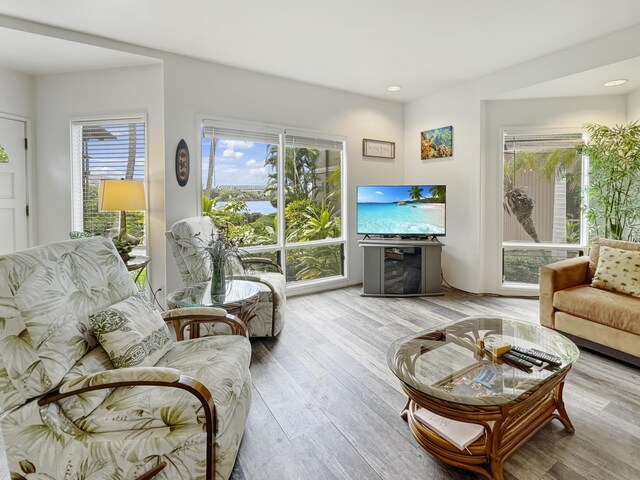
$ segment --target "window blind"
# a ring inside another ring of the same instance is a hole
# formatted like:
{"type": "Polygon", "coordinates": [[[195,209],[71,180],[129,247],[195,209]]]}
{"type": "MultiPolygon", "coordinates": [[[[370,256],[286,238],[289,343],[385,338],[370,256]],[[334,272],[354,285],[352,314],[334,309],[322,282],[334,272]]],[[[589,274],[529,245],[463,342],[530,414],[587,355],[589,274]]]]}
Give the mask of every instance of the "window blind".
{"type": "Polygon", "coordinates": [[[538,151],[553,150],[567,148],[574,148],[578,145],[585,142],[584,141],[581,133],[560,133],[556,134],[528,134],[504,135],[504,151],[508,152],[516,150],[521,151],[538,151]]]}
{"type": "MultiPolygon", "coordinates": [[[[98,211],[98,187],[101,179],[122,179],[145,180],[145,124],[143,119],[129,119],[104,122],[76,122],[72,125],[73,177],[73,229],[104,235],[109,235],[118,224],[119,212],[98,211]]],[[[144,236],[144,212],[128,212],[128,229],[136,236],[144,236]]]]}
{"type": "Polygon", "coordinates": [[[279,134],[274,131],[247,130],[243,129],[225,128],[220,128],[209,125],[203,125],[203,136],[207,138],[213,138],[238,141],[243,141],[270,144],[279,144],[279,134]]]}
{"type": "Polygon", "coordinates": [[[318,138],[294,135],[285,135],[285,144],[288,146],[302,148],[322,149],[337,150],[342,150],[344,145],[343,141],[318,138]]]}

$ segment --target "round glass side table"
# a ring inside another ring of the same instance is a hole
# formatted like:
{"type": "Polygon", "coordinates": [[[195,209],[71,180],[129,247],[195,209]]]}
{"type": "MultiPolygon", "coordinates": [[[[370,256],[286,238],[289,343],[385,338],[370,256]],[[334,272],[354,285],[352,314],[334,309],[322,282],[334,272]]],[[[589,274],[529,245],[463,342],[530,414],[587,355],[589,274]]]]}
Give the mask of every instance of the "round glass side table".
{"type": "MultiPolygon", "coordinates": [[[[217,298],[212,298],[210,290],[210,281],[199,283],[173,291],[167,297],[167,304],[170,309],[181,308],[206,307],[218,307],[226,310],[228,314],[236,315],[246,326],[255,317],[255,309],[258,303],[260,290],[257,283],[245,280],[227,279],[225,294],[217,298]]],[[[200,334],[200,325],[190,325],[191,330],[190,334],[191,338],[197,338],[200,334]]],[[[173,325],[179,340],[181,329],[179,325],[173,325]]]]}

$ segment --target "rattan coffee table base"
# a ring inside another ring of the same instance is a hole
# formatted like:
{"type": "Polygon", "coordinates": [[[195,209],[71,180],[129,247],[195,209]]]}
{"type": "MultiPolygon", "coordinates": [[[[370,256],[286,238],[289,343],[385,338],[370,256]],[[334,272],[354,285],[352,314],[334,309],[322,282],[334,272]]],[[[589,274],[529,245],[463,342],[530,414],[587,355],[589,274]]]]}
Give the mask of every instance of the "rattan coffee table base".
{"type": "Polygon", "coordinates": [[[403,388],[409,398],[407,405],[402,413],[418,443],[428,452],[445,463],[478,473],[490,480],[504,480],[504,464],[509,457],[541,428],[553,419],[558,419],[569,433],[574,433],[574,428],[566,412],[562,398],[564,379],[570,368],[567,368],[556,376],[550,378],[534,391],[508,404],[500,406],[475,406],[461,405],[432,397],[403,384],[403,388]],[[467,451],[462,451],[423,425],[413,414],[418,407],[423,407],[442,416],[456,420],[484,425],[486,434],[468,447],[467,451]]]}

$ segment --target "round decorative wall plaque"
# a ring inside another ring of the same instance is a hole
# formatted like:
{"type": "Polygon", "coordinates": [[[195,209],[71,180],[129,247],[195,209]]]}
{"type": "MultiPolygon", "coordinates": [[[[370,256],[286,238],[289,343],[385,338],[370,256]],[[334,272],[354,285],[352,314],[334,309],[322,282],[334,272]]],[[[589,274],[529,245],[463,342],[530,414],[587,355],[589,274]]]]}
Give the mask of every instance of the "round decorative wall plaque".
{"type": "Polygon", "coordinates": [[[182,187],[186,186],[189,178],[190,164],[189,150],[185,141],[181,139],[177,147],[175,161],[176,176],[178,184],[182,187]]]}

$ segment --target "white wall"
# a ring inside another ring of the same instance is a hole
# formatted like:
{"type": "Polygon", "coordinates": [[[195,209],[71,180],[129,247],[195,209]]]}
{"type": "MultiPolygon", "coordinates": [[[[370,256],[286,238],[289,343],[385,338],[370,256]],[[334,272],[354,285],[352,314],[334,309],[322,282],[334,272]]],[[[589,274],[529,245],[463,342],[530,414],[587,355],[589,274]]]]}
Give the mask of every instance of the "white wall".
{"type": "Polygon", "coordinates": [[[492,189],[487,180],[492,171],[485,172],[485,127],[483,109],[483,100],[498,99],[502,94],[627,59],[640,56],[640,27],[634,27],[596,40],[551,54],[409,103],[405,106],[405,181],[425,183],[441,183],[447,185],[447,235],[443,240],[443,275],[451,285],[469,291],[479,293],[484,291],[487,280],[488,259],[484,253],[491,246],[485,246],[495,233],[490,230],[487,215],[492,215],[483,206],[485,193],[492,189]],[[453,124],[454,130],[454,157],[447,159],[420,161],[419,135],[421,131],[453,124]]]}
{"type": "Polygon", "coordinates": [[[469,291],[478,291],[480,248],[480,185],[481,163],[479,143],[480,139],[480,127],[479,123],[481,106],[472,91],[460,90],[457,95],[432,97],[425,101],[415,102],[407,107],[405,122],[405,181],[418,184],[443,184],[447,186],[446,236],[441,240],[445,244],[442,255],[443,278],[451,285],[469,291]],[[453,125],[453,156],[449,158],[424,160],[420,160],[420,131],[453,125]]]}
{"type": "Polygon", "coordinates": [[[34,78],[28,75],[0,67],[0,112],[32,119],[34,112],[34,78]]]}
{"type": "MultiPolygon", "coordinates": [[[[348,266],[351,283],[360,283],[362,279],[362,253],[357,245],[355,222],[355,187],[359,184],[391,184],[403,181],[403,105],[358,95],[187,58],[171,55],[165,57],[164,72],[165,97],[166,203],[167,226],[182,218],[199,214],[198,180],[201,168],[198,163],[199,137],[197,117],[201,115],[312,130],[345,136],[347,140],[347,174],[348,234],[350,238],[348,249],[348,266]],[[371,138],[396,142],[396,160],[362,159],[362,138],[371,138]],[[182,137],[188,143],[191,160],[191,173],[187,186],[179,187],[173,174],[176,147],[182,137]]],[[[173,257],[167,252],[168,290],[180,286],[180,280],[173,257]]]]}
{"type": "MultiPolygon", "coordinates": [[[[39,242],[65,238],[70,227],[69,150],[68,122],[70,117],[140,111],[149,112],[149,144],[152,206],[152,250],[155,280],[168,262],[168,290],[180,284],[173,259],[166,253],[162,229],[176,220],[198,212],[197,178],[199,173],[197,116],[204,115],[302,128],[344,135],[348,138],[348,180],[350,273],[353,284],[361,280],[361,255],[355,239],[355,185],[366,183],[442,183],[448,185],[449,208],[447,214],[448,233],[443,259],[444,276],[452,285],[479,293],[485,286],[485,248],[487,229],[484,216],[485,168],[483,100],[497,98],[504,93],[640,55],[640,27],[636,27],[540,58],[413,102],[405,106],[357,95],[126,45],[47,27],[45,34],[71,36],[80,41],[164,59],[165,66],[160,76],[145,72],[157,72],[158,66],[45,77],[37,79],[37,110],[39,166],[44,170],[38,173],[38,189],[42,196],[39,242]],[[454,125],[454,158],[420,161],[418,134],[424,129],[454,125]],[[396,161],[362,159],[360,146],[363,137],[396,141],[396,161]],[[188,142],[192,155],[190,183],[184,188],[179,188],[173,175],[175,148],[181,137],[188,142]],[[153,160],[164,156],[164,163],[153,160]]],[[[640,110],[636,92],[627,98],[629,112],[640,110]]]]}
{"type": "Polygon", "coordinates": [[[627,95],[627,121],[630,122],[636,121],[640,121],[640,88],[627,95]]]}
{"type": "Polygon", "coordinates": [[[482,292],[509,293],[500,289],[501,265],[500,252],[503,211],[501,194],[502,190],[501,166],[502,154],[501,130],[508,127],[553,128],[570,128],[580,132],[584,123],[597,123],[611,125],[626,123],[626,98],[623,94],[616,96],[580,97],[499,101],[487,101],[484,108],[485,182],[483,209],[484,227],[485,235],[481,254],[485,260],[480,286],[482,292]]]}
{"type": "Polygon", "coordinates": [[[162,65],[145,66],[93,71],[79,73],[39,76],[35,82],[37,173],[37,204],[38,244],[68,239],[68,234],[71,229],[71,179],[70,121],[131,114],[147,114],[148,197],[150,252],[152,259],[151,268],[154,288],[164,287],[164,260],[165,255],[164,224],[164,140],[162,76],[162,65]]]}

